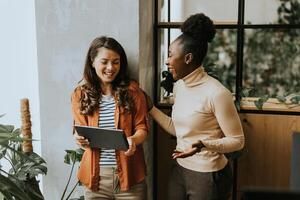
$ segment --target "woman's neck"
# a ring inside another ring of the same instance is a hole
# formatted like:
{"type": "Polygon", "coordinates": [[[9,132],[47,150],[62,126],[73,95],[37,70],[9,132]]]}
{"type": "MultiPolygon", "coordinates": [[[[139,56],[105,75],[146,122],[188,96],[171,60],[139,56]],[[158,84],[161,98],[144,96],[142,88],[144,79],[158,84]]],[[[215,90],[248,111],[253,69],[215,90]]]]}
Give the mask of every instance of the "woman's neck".
{"type": "Polygon", "coordinates": [[[112,85],[110,84],[101,84],[101,90],[102,94],[111,96],[113,92],[112,89],[112,85]]]}

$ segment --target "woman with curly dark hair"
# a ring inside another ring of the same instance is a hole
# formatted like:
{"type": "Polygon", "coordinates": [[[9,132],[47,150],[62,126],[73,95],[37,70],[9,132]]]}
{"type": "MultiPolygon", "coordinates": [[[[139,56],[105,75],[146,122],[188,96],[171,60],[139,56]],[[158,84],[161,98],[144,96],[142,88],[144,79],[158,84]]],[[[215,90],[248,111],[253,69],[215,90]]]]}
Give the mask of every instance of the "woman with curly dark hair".
{"type": "Polygon", "coordinates": [[[168,132],[177,137],[177,145],[172,157],[177,160],[172,168],[169,181],[168,198],[172,200],[226,200],[230,197],[232,182],[232,174],[227,159],[224,154],[242,149],[244,144],[244,136],[241,124],[233,101],[231,92],[224,87],[220,82],[207,74],[202,66],[203,61],[207,53],[208,47],[208,43],[212,41],[216,32],[212,21],[208,17],[201,13],[190,16],[181,26],[182,34],[173,41],[169,48],[169,55],[166,64],[173,77],[176,82],[173,89],[174,99],[174,104],[172,110],[172,115],[170,118],[156,108],[148,97],[148,109],[150,114],[156,122],[168,132]]]}
{"type": "Polygon", "coordinates": [[[72,111],[75,125],[93,126],[96,127],[114,129],[123,129],[129,144],[129,149],[125,151],[110,149],[91,148],[87,139],[78,135],[75,131],[74,135],[77,143],[81,148],[85,149],[77,176],[80,182],[86,187],[85,194],[85,199],[124,199],[141,200],[146,198],[146,190],[145,175],[146,169],[143,152],[142,144],[146,137],[148,132],[147,119],[147,106],[145,97],[139,88],[137,83],[129,79],[127,71],[127,58],[124,49],[115,39],[108,37],[99,37],[94,39],[89,48],[85,63],[83,78],[72,94],[72,111]]]}

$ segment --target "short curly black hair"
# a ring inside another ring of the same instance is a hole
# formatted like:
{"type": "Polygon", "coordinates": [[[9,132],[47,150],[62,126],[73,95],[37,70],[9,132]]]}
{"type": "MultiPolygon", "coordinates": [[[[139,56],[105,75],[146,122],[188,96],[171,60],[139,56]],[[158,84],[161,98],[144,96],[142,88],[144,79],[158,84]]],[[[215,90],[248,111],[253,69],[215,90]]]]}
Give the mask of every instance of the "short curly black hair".
{"type": "Polygon", "coordinates": [[[216,31],[212,20],[208,17],[202,13],[199,13],[192,15],[184,21],[184,22],[181,27],[182,34],[175,40],[180,40],[180,42],[183,46],[183,49],[184,53],[192,53],[193,55],[193,60],[194,64],[201,65],[207,53],[208,45],[208,43],[212,41],[216,33],[216,31]]]}

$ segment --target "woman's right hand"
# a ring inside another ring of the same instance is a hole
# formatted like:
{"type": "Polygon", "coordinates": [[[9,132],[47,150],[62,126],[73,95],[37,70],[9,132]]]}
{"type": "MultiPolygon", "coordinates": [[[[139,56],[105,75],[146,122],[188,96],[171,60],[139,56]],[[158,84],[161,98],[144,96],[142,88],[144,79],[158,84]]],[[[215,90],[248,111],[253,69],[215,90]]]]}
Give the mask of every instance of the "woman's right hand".
{"type": "Polygon", "coordinates": [[[174,150],[173,155],[172,153],[172,157],[173,159],[180,158],[185,158],[193,155],[198,152],[200,152],[203,147],[205,147],[201,140],[199,140],[199,141],[193,144],[192,143],[192,147],[182,152],[183,151],[174,150]]]}
{"type": "Polygon", "coordinates": [[[78,135],[78,134],[75,130],[74,136],[76,140],[76,144],[81,148],[86,149],[88,146],[89,148],[89,141],[85,138],[82,136],[78,135]]]}

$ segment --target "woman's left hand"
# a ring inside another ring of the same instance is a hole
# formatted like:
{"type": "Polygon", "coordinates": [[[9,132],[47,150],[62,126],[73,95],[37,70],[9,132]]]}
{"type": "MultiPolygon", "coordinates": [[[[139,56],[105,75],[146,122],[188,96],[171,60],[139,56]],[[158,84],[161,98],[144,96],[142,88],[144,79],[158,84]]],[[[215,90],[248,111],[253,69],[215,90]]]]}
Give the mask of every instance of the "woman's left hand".
{"type": "Polygon", "coordinates": [[[128,137],[127,140],[129,144],[129,148],[124,154],[127,156],[131,156],[135,153],[136,149],[136,144],[133,138],[132,137],[128,137]]]}
{"type": "Polygon", "coordinates": [[[174,150],[173,155],[172,153],[172,157],[173,159],[180,158],[185,158],[193,155],[198,152],[200,152],[203,147],[205,147],[201,141],[197,141],[199,142],[192,144],[192,147],[191,148],[186,150],[182,152],[183,151],[174,150]]]}

